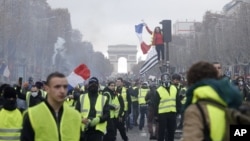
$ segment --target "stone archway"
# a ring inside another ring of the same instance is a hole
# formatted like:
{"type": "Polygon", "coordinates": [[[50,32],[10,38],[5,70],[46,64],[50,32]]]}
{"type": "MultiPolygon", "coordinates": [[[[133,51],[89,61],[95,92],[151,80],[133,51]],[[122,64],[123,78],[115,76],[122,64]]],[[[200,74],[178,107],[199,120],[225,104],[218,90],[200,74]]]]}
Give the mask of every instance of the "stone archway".
{"type": "Polygon", "coordinates": [[[137,64],[137,46],[135,45],[112,45],[108,46],[108,55],[110,63],[112,64],[114,69],[113,70],[114,73],[118,73],[118,59],[121,57],[123,57],[127,59],[127,70],[128,72],[132,72],[132,67],[137,64]]]}

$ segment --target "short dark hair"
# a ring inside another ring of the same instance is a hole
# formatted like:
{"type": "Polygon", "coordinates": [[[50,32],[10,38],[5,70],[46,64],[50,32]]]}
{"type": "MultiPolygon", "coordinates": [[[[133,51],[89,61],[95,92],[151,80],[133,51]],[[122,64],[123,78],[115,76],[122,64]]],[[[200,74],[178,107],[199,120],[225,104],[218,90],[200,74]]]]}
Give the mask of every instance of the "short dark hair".
{"type": "Polygon", "coordinates": [[[217,64],[221,65],[221,63],[216,61],[212,62],[213,65],[217,64]]]}
{"type": "Polygon", "coordinates": [[[118,77],[117,80],[121,80],[119,81],[123,82],[123,78],[122,77],[118,77]]]}
{"type": "Polygon", "coordinates": [[[180,81],[181,80],[181,76],[178,74],[176,73],[172,75],[172,80],[179,80],[180,81]]]}
{"type": "Polygon", "coordinates": [[[210,79],[208,78],[214,79],[218,79],[217,73],[218,73],[215,67],[211,63],[203,61],[199,61],[201,62],[198,62],[192,65],[188,71],[187,76],[187,80],[188,86],[189,86],[197,82],[202,80],[203,79],[210,79]]]}
{"type": "Polygon", "coordinates": [[[52,78],[57,77],[61,78],[65,78],[65,75],[62,73],[58,72],[54,72],[50,74],[49,74],[46,81],[46,85],[50,85],[49,84],[52,78]]]}
{"type": "Polygon", "coordinates": [[[115,82],[113,81],[109,81],[108,84],[109,87],[111,84],[115,84],[115,82]]]}

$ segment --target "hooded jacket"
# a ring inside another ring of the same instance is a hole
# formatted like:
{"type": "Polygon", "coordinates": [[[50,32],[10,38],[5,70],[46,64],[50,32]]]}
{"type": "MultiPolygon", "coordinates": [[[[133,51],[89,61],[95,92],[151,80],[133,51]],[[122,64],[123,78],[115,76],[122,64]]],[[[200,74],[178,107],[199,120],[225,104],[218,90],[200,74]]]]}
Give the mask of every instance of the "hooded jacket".
{"type": "MultiPolygon", "coordinates": [[[[241,104],[242,98],[238,89],[234,86],[226,79],[217,80],[211,79],[207,79],[196,83],[188,89],[187,94],[187,99],[186,103],[184,107],[185,113],[184,112],[183,133],[183,141],[199,141],[204,139],[204,130],[203,119],[200,112],[195,104],[196,103],[201,100],[209,100],[214,101],[223,105],[227,107],[234,108],[238,108],[241,104]]],[[[205,116],[206,122],[210,131],[210,137],[213,139],[218,139],[222,140],[226,136],[228,136],[225,129],[226,125],[225,117],[221,115],[221,116],[216,113],[209,113],[209,108],[210,103],[203,101],[200,104],[205,116]]]]}

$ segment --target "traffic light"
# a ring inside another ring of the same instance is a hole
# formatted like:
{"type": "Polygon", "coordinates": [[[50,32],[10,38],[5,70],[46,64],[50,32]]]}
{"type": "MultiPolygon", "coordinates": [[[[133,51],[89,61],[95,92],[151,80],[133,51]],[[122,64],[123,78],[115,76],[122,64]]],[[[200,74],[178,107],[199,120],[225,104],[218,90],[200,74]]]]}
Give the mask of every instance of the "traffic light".
{"type": "Polygon", "coordinates": [[[162,24],[162,30],[163,34],[164,42],[171,42],[172,41],[172,37],[171,30],[172,32],[171,27],[171,20],[164,20],[159,23],[162,24]]]}

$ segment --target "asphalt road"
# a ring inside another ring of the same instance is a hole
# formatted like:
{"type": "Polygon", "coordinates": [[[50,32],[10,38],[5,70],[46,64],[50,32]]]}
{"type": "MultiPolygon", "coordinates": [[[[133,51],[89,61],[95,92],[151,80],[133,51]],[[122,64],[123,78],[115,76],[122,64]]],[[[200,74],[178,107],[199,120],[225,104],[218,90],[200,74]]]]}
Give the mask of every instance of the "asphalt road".
{"type": "MultiPolygon", "coordinates": [[[[133,129],[129,129],[127,133],[129,140],[130,141],[149,141],[149,135],[147,129],[147,127],[141,131],[137,128],[139,127],[134,127],[133,129]]],[[[121,138],[120,133],[119,135],[119,131],[117,131],[117,141],[123,141],[121,138]]],[[[180,137],[179,137],[177,133],[176,136],[175,141],[178,141],[180,137]]]]}

